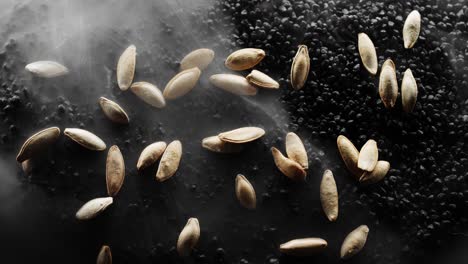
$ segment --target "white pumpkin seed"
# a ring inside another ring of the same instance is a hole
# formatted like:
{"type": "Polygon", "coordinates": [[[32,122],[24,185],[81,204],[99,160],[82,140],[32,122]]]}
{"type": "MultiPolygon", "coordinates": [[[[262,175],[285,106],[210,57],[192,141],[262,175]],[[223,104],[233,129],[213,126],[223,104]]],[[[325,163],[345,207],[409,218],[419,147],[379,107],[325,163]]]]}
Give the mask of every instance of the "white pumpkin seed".
{"type": "Polygon", "coordinates": [[[382,180],[387,174],[390,168],[390,163],[386,161],[382,160],[378,161],[375,167],[372,171],[373,172],[364,172],[360,179],[358,180],[363,184],[371,184],[376,183],[382,180]]]}
{"type": "Polygon", "coordinates": [[[328,219],[332,222],[336,221],[338,214],[339,209],[338,198],[338,193],[336,183],[331,170],[326,170],[324,171],[320,187],[320,198],[323,210],[328,219]]]}
{"type": "Polygon", "coordinates": [[[407,112],[412,112],[416,103],[417,100],[418,90],[417,84],[413,75],[411,69],[407,69],[404,74],[404,75],[401,86],[402,106],[404,111],[407,112]]]}
{"type": "Polygon", "coordinates": [[[248,181],[244,175],[240,174],[238,174],[235,181],[235,189],[236,195],[241,205],[248,209],[255,209],[256,207],[256,194],[254,189],[250,182],[248,181]]]}
{"type": "Polygon", "coordinates": [[[337,139],[337,143],[338,149],[343,160],[345,164],[348,169],[354,176],[358,181],[359,178],[363,172],[362,170],[358,168],[358,164],[359,152],[352,142],[349,139],[342,135],[340,135],[337,139]]]}
{"type": "Polygon", "coordinates": [[[91,200],[86,203],[78,210],[76,214],[76,218],[79,220],[88,220],[94,218],[103,212],[107,207],[113,203],[113,198],[111,197],[103,197],[101,198],[96,198],[91,200]]]}
{"type": "Polygon", "coordinates": [[[392,108],[395,104],[396,100],[398,96],[398,86],[396,74],[395,65],[391,59],[387,59],[384,63],[380,74],[379,87],[379,92],[381,99],[383,103],[386,108],[392,108]]]}
{"type": "Polygon", "coordinates": [[[111,251],[109,246],[105,245],[103,245],[97,257],[96,264],[112,264],[112,256],[111,251]]]}
{"type": "Polygon", "coordinates": [[[180,65],[180,70],[183,71],[192,68],[196,67],[200,69],[202,71],[213,61],[215,54],[213,50],[205,48],[201,48],[193,51],[188,54],[181,60],[180,65]]]}
{"type": "Polygon", "coordinates": [[[261,128],[257,127],[243,127],[241,128],[236,129],[229,131],[220,133],[218,136],[221,140],[225,142],[236,143],[245,143],[253,141],[261,137],[265,134],[265,130],[261,128]]]}
{"type": "Polygon", "coordinates": [[[208,150],[219,153],[234,153],[239,152],[243,149],[243,145],[242,144],[238,144],[226,142],[222,141],[218,136],[209,136],[211,137],[204,138],[202,141],[202,147],[208,150]]]}
{"type": "Polygon", "coordinates": [[[161,158],[158,169],[156,175],[156,179],[161,182],[166,180],[172,177],[178,169],[182,154],[182,146],[181,141],[177,140],[170,143],[166,148],[161,158]]]}
{"type": "Polygon", "coordinates": [[[407,49],[412,48],[417,41],[419,36],[421,24],[421,18],[420,14],[417,10],[413,10],[408,16],[404,24],[403,30],[403,34],[404,46],[407,49]]]}
{"type": "Polygon", "coordinates": [[[293,60],[291,68],[291,84],[293,89],[297,90],[301,89],[304,85],[307,79],[309,73],[310,67],[310,58],[308,52],[308,47],[305,45],[300,45],[296,54],[293,60]]]}
{"type": "Polygon", "coordinates": [[[142,100],[148,104],[152,106],[157,108],[161,108],[165,107],[166,103],[163,95],[161,91],[154,85],[150,83],[146,82],[136,82],[132,84],[130,88],[133,93],[142,100]]]}
{"type": "Polygon", "coordinates": [[[136,61],[136,48],[134,45],[130,45],[121,55],[118,61],[117,68],[117,80],[119,88],[123,91],[127,90],[129,88],[133,81],[135,71],[136,61]]]}
{"type": "Polygon", "coordinates": [[[140,170],[144,169],[153,164],[160,158],[166,148],[167,144],[165,142],[161,141],[160,142],[156,142],[149,145],[142,151],[137,163],[137,169],[140,170]]]}
{"type": "Polygon", "coordinates": [[[246,76],[246,80],[250,83],[259,87],[263,88],[278,89],[279,87],[279,83],[264,73],[257,70],[253,70],[250,74],[246,76]]]}
{"type": "Polygon", "coordinates": [[[39,77],[46,78],[51,78],[60,76],[68,74],[69,72],[68,68],[61,64],[57,62],[53,61],[38,61],[26,65],[25,68],[27,70],[35,75],[39,77]]]}
{"type": "Polygon", "coordinates": [[[371,139],[367,141],[361,149],[359,154],[358,161],[358,168],[362,169],[362,170],[371,172],[375,167],[377,163],[378,159],[378,150],[376,141],[375,141],[371,139]]]}
{"type": "Polygon", "coordinates": [[[97,151],[101,151],[106,149],[106,145],[103,140],[94,134],[86,130],[77,128],[67,128],[64,130],[64,134],[68,137],[82,146],[88,149],[97,151]]]}
{"type": "Polygon", "coordinates": [[[114,197],[120,190],[124,182],[125,176],[125,166],[123,157],[121,152],[117,145],[113,145],[108,152],[106,163],[106,179],[107,191],[109,196],[114,197]]]}
{"type": "Polygon", "coordinates": [[[307,153],[302,141],[295,133],[291,132],[289,132],[286,136],[286,141],[285,139],[286,145],[286,153],[288,157],[289,158],[298,163],[305,169],[308,169],[308,158],[307,153]]]}
{"type": "Polygon", "coordinates": [[[195,67],[183,71],[174,76],[168,83],[165,88],[163,94],[165,98],[170,100],[178,98],[186,94],[192,90],[198,82],[201,72],[197,67],[195,67]]]}
{"type": "Polygon", "coordinates": [[[303,238],[299,239],[295,239],[280,245],[280,252],[290,255],[297,256],[308,256],[316,254],[321,252],[327,247],[328,243],[324,239],[318,238],[303,238]]]}
{"type": "Polygon", "coordinates": [[[21,163],[39,154],[46,148],[48,147],[58,139],[60,135],[60,129],[57,127],[51,127],[40,131],[28,138],[22,146],[16,158],[17,161],[21,163]]]}
{"type": "Polygon", "coordinates": [[[274,160],[275,163],[277,167],[284,175],[293,180],[298,181],[304,181],[306,177],[306,172],[302,167],[301,165],[294,161],[285,157],[277,148],[273,147],[272,146],[271,150],[274,160]]]}
{"type": "Polygon", "coordinates": [[[265,51],[261,49],[251,48],[245,48],[236,51],[230,54],[227,58],[225,62],[226,67],[232,70],[238,71],[250,69],[259,63],[265,56],[265,51]]]}
{"type": "Polygon", "coordinates": [[[181,232],[178,239],[177,244],[177,250],[180,256],[188,256],[191,252],[198,242],[200,235],[200,227],[199,222],[197,218],[190,218],[181,232]]]}
{"type": "Polygon", "coordinates": [[[367,34],[363,33],[359,33],[358,36],[358,48],[362,62],[367,71],[374,76],[377,72],[378,68],[378,63],[376,51],[375,47],[372,41],[367,34]]]}
{"type": "Polygon", "coordinates": [[[115,102],[104,97],[100,97],[99,102],[100,106],[107,118],[113,122],[120,124],[128,124],[129,122],[129,118],[126,112],[115,102]]]}
{"type": "Polygon", "coordinates": [[[257,88],[253,86],[249,83],[245,77],[232,74],[216,74],[211,76],[210,76],[209,80],[214,86],[222,89],[228,92],[238,95],[248,95],[252,96],[257,94],[257,88]]]}
{"type": "Polygon", "coordinates": [[[340,252],[340,255],[342,259],[348,259],[360,252],[364,246],[366,242],[369,231],[369,229],[367,225],[362,225],[357,228],[347,235],[342,244],[340,252]]]}

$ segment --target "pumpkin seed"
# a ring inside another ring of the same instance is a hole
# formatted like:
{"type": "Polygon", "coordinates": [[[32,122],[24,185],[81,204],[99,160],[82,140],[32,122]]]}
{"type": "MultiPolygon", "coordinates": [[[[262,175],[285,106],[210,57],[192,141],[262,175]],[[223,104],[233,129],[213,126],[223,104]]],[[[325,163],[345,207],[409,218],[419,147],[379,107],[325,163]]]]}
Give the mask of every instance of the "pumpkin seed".
{"type": "Polygon", "coordinates": [[[322,179],[320,187],[320,198],[323,210],[328,219],[332,222],[336,221],[338,214],[339,209],[338,200],[338,193],[336,183],[331,170],[325,170],[322,179]]]}
{"type": "Polygon", "coordinates": [[[129,122],[129,118],[126,112],[115,102],[104,97],[100,97],[99,102],[100,106],[107,118],[113,122],[120,124],[128,124],[129,122]]]}
{"type": "Polygon", "coordinates": [[[138,160],[137,165],[137,169],[140,170],[144,169],[153,164],[160,158],[166,148],[167,144],[165,142],[161,141],[160,142],[156,142],[147,146],[142,152],[138,160]]]}
{"type": "Polygon", "coordinates": [[[301,165],[304,169],[308,169],[308,158],[307,153],[302,141],[295,133],[291,132],[289,132],[286,137],[286,151],[288,158],[289,158],[301,165]]]}
{"type": "Polygon", "coordinates": [[[39,77],[46,78],[51,78],[65,75],[69,73],[69,72],[68,68],[61,64],[57,62],[53,61],[38,61],[36,62],[30,63],[25,66],[25,69],[37,76],[39,77]]]}
{"type": "Polygon", "coordinates": [[[178,98],[186,94],[194,88],[198,81],[201,74],[201,70],[195,67],[183,71],[174,76],[168,83],[165,88],[163,94],[164,98],[171,100],[178,98]]]}
{"type": "Polygon", "coordinates": [[[403,30],[403,34],[404,46],[407,49],[412,48],[417,41],[419,36],[421,24],[421,18],[420,14],[417,10],[413,10],[408,16],[404,24],[403,30]]]}
{"type": "Polygon", "coordinates": [[[372,140],[368,140],[361,149],[359,154],[358,163],[358,168],[362,169],[362,170],[371,172],[375,167],[377,163],[378,159],[378,150],[376,141],[372,140]]]}
{"type": "Polygon", "coordinates": [[[302,167],[301,165],[294,161],[285,157],[277,148],[273,147],[272,146],[271,150],[274,160],[275,163],[278,168],[284,175],[293,180],[298,181],[304,181],[306,177],[306,172],[302,167]]]}
{"type": "Polygon", "coordinates": [[[261,137],[265,134],[265,130],[261,128],[257,127],[244,127],[240,128],[225,132],[219,134],[218,136],[222,141],[232,143],[245,143],[253,141],[261,137]]]}
{"type": "Polygon", "coordinates": [[[232,70],[238,71],[250,69],[259,63],[265,56],[265,51],[261,49],[251,48],[245,48],[236,51],[230,54],[227,58],[225,62],[226,67],[232,70]]]}
{"type": "Polygon", "coordinates": [[[211,76],[210,76],[209,80],[214,86],[222,89],[228,92],[238,95],[248,95],[252,96],[257,94],[257,88],[253,86],[249,83],[245,77],[232,74],[216,74],[211,76]]]}
{"type": "Polygon", "coordinates": [[[196,67],[200,69],[202,71],[213,61],[215,54],[213,50],[205,48],[200,48],[202,49],[197,49],[193,51],[188,54],[181,60],[180,65],[180,69],[181,71],[196,67]]]}
{"type": "Polygon", "coordinates": [[[345,164],[348,169],[355,177],[358,180],[360,176],[361,176],[363,172],[362,170],[358,168],[358,164],[359,152],[352,142],[349,139],[342,135],[340,135],[337,139],[337,143],[338,149],[343,160],[345,164]]]}
{"type": "Polygon", "coordinates": [[[86,130],[77,128],[67,128],[64,130],[64,134],[68,137],[82,146],[88,149],[97,151],[101,151],[106,149],[106,145],[103,140],[94,134],[86,130]]]}
{"type": "Polygon", "coordinates": [[[40,131],[28,138],[22,146],[16,158],[17,161],[21,163],[28,159],[32,158],[37,155],[42,151],[53,143],[59,138],[60,134],[60,129],[57,127],[51,127],[40,131]]]}
{"type": "Polygon", "coordinates": [[[413,75],[411,69],[407,69],[404,74],[404,75],[401,86],[402,106],[404,111],[407,112],[412,112],[416,103],[417,100],[418,90],[417,84],[413,75]]]}
{"type": "Polygon", "coordinates": [[[161,182],[166,180],[173,176],[178,169],[182,154],[182,146],[181,141],[177,140],[170,143],[166,148],[161,158],[158,169],[156,175],[156,179],[161,182]]]}
{"type": "Polygon", "coordinates": [[[238,144],[226,142],[222,141],[218,136],[209,136],[211,137],[204,138],[202,141],[202,147],[211,151],[219,153],[234,153],[239,152],[243,149],[243,145],[242,144],[238,144]]]}
{"type": "Polygon", "coordinates": [[[98,255],[96,263],[99,264],[112,264],[112,256],[111,251],[109,246],[105,245],[103,245],[98,255]]]}
{"type": "Polygon", "coordinates": [[[257,70],[253,70],[250,74],[246,76],[246,80],[250,83],[259,87],[265,88],[278,89],[279,87],[279,83],[264,73],[257,70]]]}
{"type": "Polygon", "coordinates": [[[327,247],[327,243],[324,239],[318,238],[303,238],[297,239],[292,240],[280,245],[280,252],[290,255],[297,256],[308,256],[316,254],[323,251],[327,247]]]}
{"type": "Polygon", "coordinates": [[[396,76],[395,65],[391,59],[387,59],[384,63],[380,74],[379,87],[379,92],[381,99],[383,103],[386,108],[392,108],[395,104],[398,94],[398,85],[396,76]]]}
{"type": "Polygon", "coordinates": [[[196,245],[198,242],[200,235],[200,229],[199,222],[197,218],[190,218],[181,232],[178,239],[177,244],[177,250],[180,256],[188,256],[192,250],[196,245]]]}
{"type": "Polygon", "coordinates": [[[106,177],[107,191],[109,196],[115,196],[120,190],[124,182],[125,174],[125,166],[123,157],[121,152],[117,145],[113,145],[108,152],[106,163],[106,177]]]}
{"type": "Polygon", "coordinates": [[[367,71],[374,76],[377,72],[378,68],[378,63],[376,51],[375,47],[372,41],[367,34],[363,33],[359,33],[358,36],[358,48],[362,62],[367,71]]]}
{"type": "Polygon", "coordinates": [[[376,183],[382,180],[387,174],[390,168],[390,163],[386,161],[381,160],[379,161],[378,161],[375,167],[372,171],[373,172],[364,172],[359,181],[364,184],[371,184],[376,183]]]}
{"type": "Polygon", "coordinates": [[[254,189],[250,182],[246,179],[246,177],[241,174],[238,174],[235,181],[235,189],[236,195],[241,205],[248,209],[255,209],[256,207],[256,194],[254,189]]]}
{"type": "Polygon", "coordinates": [[[307,79],[309,73],[310,67],[310,58],[308,52],[308,47],[305,45],[300,45],[296,54],[293,60],[291,70],[291,84],[293,89],[297,90],[301,89],[304,85],[307,79]]]}
{"type": "Polygon", "coordinates": [[[166,103],[163,95],[161,91],[154,85],[150,83],[146,82],[137,82],[132,84],[130,88],[132,92],[145,102],[150,105],[157,108],[161,108],[165,107],[166,103]]]}
{"type": "Polygon", "coordinates": [[[135,71],[136,59],[136,48],[134,45],[130,45],[121,55],[118,61],[117,68],[117,80],[119,88],[123,91],[127,90],[129,88],[133,81],[135,71]]]}
{"type": "Polygon", "coordinates": [[[78,210],[76,214],[76,218],[79,220],[88,220],[94,218],[103,212],[107,207],[113,203],[113,198],[111,197],[103,197],[101,198],[96,198],[91,200],[86,203],[78,210]]]}
{"type": "Polygon", "coordinates": [[[342,244],[340,254],[342,259],[348,259],[360,252],[364,246],[366,242],[369,231],[369,229],[367,225],[361,225],[346,236],[346,237],[342,244]]]}

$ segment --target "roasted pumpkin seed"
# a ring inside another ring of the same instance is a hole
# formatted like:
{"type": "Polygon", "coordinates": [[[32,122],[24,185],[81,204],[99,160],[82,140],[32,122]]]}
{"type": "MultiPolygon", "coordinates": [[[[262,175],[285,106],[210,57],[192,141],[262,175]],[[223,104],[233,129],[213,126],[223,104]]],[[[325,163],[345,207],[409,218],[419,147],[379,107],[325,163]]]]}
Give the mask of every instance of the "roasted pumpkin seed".
{"type": "Polygon", "coordinates": [[[64,130],[64,134],[68,137],[82,146],[88,149],[97,151],[101,151],[106,149],[106,145],[103,140],[94,134],[86,130],[77,128],[67,128],[64,130]]]}
{"type": "Polygon", "coordinates": [[[286,136],[286,141],[285,139],[286,145],[286,153],[289,159],[291,159],[296,162],[300,164],[304,169],[308,169],[308,158],[306,150],[303,144],[301,139],[294,133],[293,132],[289,132],[286,136]]]}
{"type": "Polygon", "coordinates": [[[225,62],[226,67],[232,70],[238,71],[250,69],[259,63],[265,56],[265,51],[261,49],[251,48],[245,48],[236,51],[230,54],[227,58],[225,62]]]}
{"type": "Polygon", "coordinates": [[[213,50],[205,48],[200,48],[202,49],[197,49],[193,51],[188,54],[181,60],[180,65],[180,70],[183,71],[192,68],[196,67],[202,71],[213,61],[215,54],[213,50]]]}
{"type": "Polygon", "coordinates": [[[132,92],[145,102],[150,105],[157,108],[161,108],[165,107],[166,103],[163,95],[161,91],[154,85],[150,83],[146,82],[136,82],[132,84],[130,88],[132,92]]]}
{"type": "Polygon", "coordinates": [[[156,175],[156,179],[161,182],[166,180],[172,177],[178,169],[182,154],[182,146],[181,141],[177,140],[170,143],[166,148],[161,158],[158,169],[156,175]]]}
{"type": "Polygon", "coordinates": [[[204,138],[202,141],[202,147],[208,150],[219,153],[234,153],[239,152],[243,149],[243,145],[242,144],[238,144],[226,142],[222,141],[218,136],[209,136],[211,137],[204,138]]]}
{"type": "Polygon", "coordinates": [[[310,67],[310,58],[308,52],[308,47],[305,45],[300,45],[296,54],[293,60],[291,68],[291,84],[293,89],[297,90],[301,89],[304,85],[307,79],[309,73],[310,67]]]}
{"type": "Polygon", "coordinates": [[[337,139],[337,143],[338,149],[343,160],[345,164],[348,169],[354,176],[358,181],[359,178],[363,172],[362,170],[358,168],[358,164],[359,152],[352,142],[349,139],[342,135],[340,135],[337,139]]]}
{"type": "Polygon", "coordinates": [[[17,161],[21,163],[37,155],[42,151],[48,147],[58,139],[60,135],[60,129],[57,127],[51,127],[40,131],[28,138],[22,146],[16,158],[17,161]]]}
{"type": "Polygon", "coordinates": [[[102,246],[97,258],[96,264],[112,264],[112,256],[111,251],[109,246],[105,245],[102,246]]]}
{"type": "Polygon", "coordinates": [[[383,103],[386,108],[392,108],[395,104],[396,100],[398,96],[398,85],[396,75],[395,65],[391,59],[387,59],[384,63],[380,74],[379,87],[379,92],[381,99],[383,103]]]}
{"type": "Polygon", "coordinates": [[[365,171],[371,172],[375,167],[377,163],[378,159],[378,150],[376,141],[375,141],[371,139],[367,141],[361,149],[359,154],[358,163],[358,168],[359,168],[365,171]]]}
{"type": "Polygon", "coordinates": [[[372,41],[367,34],[363,33],[359,33],[358,36],[358,49],[360,54],[361,60],[363,64],[366,69],[370,74],[374,75],[377,73],[378,67],[378,63],[376,51],[375,47],[372,41]]]}
{"type": "Polygon", "coordinates": [[[106,162],[106,177],[107,191],[109,196],[115,196],[120,190],[124,182],[125,176],[125,166],[123,157],[121,152],[118,146],[114,145],[109,149],[106,162]]]}
{"type": "Polygon", "coordinates": [[[76,218],[79,220],[88,220],[94,218],[103,212],[107,207],[113,203],[113,198],[111,197],[103,197],[101,198],[96,198],[91,200],[86,203],[78,210],[76,214],[76,218]]]}
{"type": "Polygon", "coordinates": [[[369,228],[365,225],[361,225],[346,236],[346,237],[342,244],[341,248],[340,255],[342,259],[348,259],[360,252],[364,246],[366,242],[369,231],[369,228]]]}
{"type": "Polygon", "coordinates": [[[117,68],[117,80],[119,88],[124,91],[129,88],[133,81],[135,71],[136,61],[136,47],[133,45],[131,45],[123,52],[118,61],[117,68]]]}
{"type": "Polygon", "coordinates": [[[107,118],[113,122],[120,124],[128,124],[129,122],[129,118],[126,112],[115,102],[104,97],[100,97],[99,102],[100,106],[107,118]]]}
{"type": "Polygon", "coordinates": [[[408,16],[404,24],[403,31],[403,33],[404,47],[408,49],[413,47],[414,45],[417,41],[419,36],[421,24],[421,18],[420,14],[417,10],[413,10],[408,16]]]}
{"type": "Polygon", "coordinates": [[[248,209],[255,209],[256,207],[256,194],[254,189],[250,182],[248,181],[244,175],[240,174],[238,174],[235,181],[235,189],[236,195],[241,205],[248,209]]]}
{"type": "Polygon", "coordinates": [[[337,220],[339,208],[338,201],[338,193],[336,183],[331,170],[325,170],[322,179],[320,187],[320,198],[323,210],[328,219],[333,222],[337,220]]]}
{"type": "Polygon", "coordinates": [[[278,89],[279,87],[279,83],[264,73],[257,70],[253,70],[250,74],[246,76],[246,80],[250,83],[259,87],[263,88],[278,89]]]}
{"type": "Polygon", "coordinates": [[[164,98],[170,100],[178,98],[186,94],[192,90],[196,85],[202,72],[196,67],[194,67],[183,71],[174,76],[168,83],[165,88],[163,94],[164,98]]]}
{"type": "Polygon", "coordinates": [[[401,86],[402,107],[405,112],[412,112],[416,103],[417,100],[418,90],[417,84],[413,75],[411,69],[407,69],[404,74],[404,75],[401,86]]]}
{"type": "Polygon", "coordinates": [[[222,89],[228,92],[238,95],[248,95],[252,96],[257,94],[257,88],[253,86],[249,83],[245,77],[232,74],[216,74],[211,76],[210,76],[209,80],[214,86],[222,89]]]}
{"type": "Polygon", "coordinates": [[[298,181],[304,181],[306,177],[306,172],[302,167],[301,165],[294,161],[285,157],[277,148],[273,147],[272,146],[271,150],[274,160],[275,163],[277,167],[284,175],[293,180],[298,181]]]}
{"type": "Polygon", "coordinates": [[[386,161],[381,160],[379,161],[378,161],[375,167],[372,171],[373,172],[364,172],[359,181],[364,184],[371,184],[376,183],[382,180],[387,174],[390,168],[390,163],[386,161]]]}
{"type": "Polygon", "coordinates": [[[177,250],[180,256],[188,256],[191,252],[198,242],[200,235],[200,229],[199,222],[197,218],[190,218],[180,234],[177,243],[177,250]]]}
{"type": "Polygon", "coordinates": [[[68,68],[61,64],[57,62],[53,61],[38,61],[36,62],[30,63],[25,66],[25,69],[37,76],[39,77],[46,78],[51,78],[60,76],[68,74],[69,72],[68,68]]]}
{"type": "Polygon", "coordinates": [[[280,245],[280,252],[290,255],[297,256],[308,256],[316,254],[321,252],[327,247],[327,243],[324,239],[318,238],[303,238],[299,239],[295,239],[280,245]]]}
{"type": "Polygon", "coordinates": [[[218,136],[222,141],[232,143],[245,143],[253,141],[261,137],[265,134],[265,132],[262,128],[256,127],[244,127],[240,128],[225,132],[219,134],[218,136]]]}
{"type": "Polygon", "coordinates": [[[138,160],[137,165],[137,169],[140,170],[144,169],[153,164],[160,158],[166,148],[167,144],[165,142],[161,141],[160,142],[156,142],[149,145],[143,150],[138,160]]]}

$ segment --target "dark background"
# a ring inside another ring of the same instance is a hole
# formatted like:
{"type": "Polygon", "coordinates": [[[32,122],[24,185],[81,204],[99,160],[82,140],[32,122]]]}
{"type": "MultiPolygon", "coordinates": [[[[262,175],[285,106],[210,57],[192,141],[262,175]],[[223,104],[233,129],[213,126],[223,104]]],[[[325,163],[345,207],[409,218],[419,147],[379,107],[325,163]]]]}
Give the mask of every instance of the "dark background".
{"type": "Polygon", "coordinates": [[[468,260],[467,218],[468,202],[467,148],[468,128],[467,98],[468,10],[465,0],[455,1],[254,1],[250,0],[144,1],[25,1],[1,0],[0,8],[0,41],[5,44],[0,54],[0,118],[0,238],[2,263],[93,263],[101,246],[110,245],[115,263],[338,263],[341,243],[348,233],[361,224],[368,224],[370,232],[366,247],[349,263],[462,263],[468,260]],[[116,143],[122,151],[126,164],[126,182],[112,205],[99,218],[86,222],[78,222],[73,215],[88,200],[106,195],[105,178],[105,152],[92,152],[63,137],[35,162],[33,174],[26,177],[15,160],[18,149],[32,133],[50,126],[85,128],[97,134],[110,146],[116,143]],[[217,56],[192,92],[159,110],[145,104],[129,91],[121,92],[116,85],[115,68],[120,53],[130,44],[136,44],[138,54],[135,81],[150,81],[162,89],[178,69],[178,61],[195,48],[206,47],[215,50],[217,56]],[[378,77],[371,77],[361,65],[356,45],[358,32],[366,32],[375,43],[380,65],[389,57],[395,60],[399,85],[405,68],[411,68],[418,84],[419,94],[414,113],[406,114],[401,109],[401,96],[394,110],[385,109],[378,95],[378,77]],[[210,85],[207,80],[212,73],[230,72],[222,65],[229,52],[243,47],[263,48],[268,55],[256,68],[279,80],[281,87],[278,91],[263,90],[255,97],[244,98],[226,93],[210,85]],[[359,186],[345,169],[336,148],[336,136],[345,134],[359,148],[371,137],[378,142],[380,158],[390,161],[391,169],[383,182],[367,187],[359,186]],[[160,184],[155,179],[156,166],[137,174],[136,163],[142,148],[155,141],[182,140],[184,151],[180,168],[174,177],[160,184]],[[306,183],[293,183],[276,170],[269,149],[272,145],[284,150],[284,137],[288,131],[295,131],[304,141],[309,154],[310,166],[306,183]],[[201,138],[246,125],[262,126],[268,133],[240,154],[221,155],[201,149],[201,138]],[[333,170],[340,197],[340,210],[337,222],[331,223],[324,217],[319,200],[319,183],[324,169],[333,170]],[[289,240],[308,236],[325,238],[330,246],[323,254],[306,258],[293,258],[279,254],[278,245],[289,240]],[[311,58],[311,71],[305,87],[299,91],[291,90],[288,79],[291,62],[299,44],[308,45],[311,58]],[[176,238],[189,217],[198,217],[201,227],[201,237],[195,252],[186,259],[179,258],[175,250],[176,238]],[[46,80],[33,77],[23,69],[28,62],[47,59],[61,62],[72,70],[68,76],[46,80]],[[237,173],[243,173],[252,183],[257,193],[258,207],[255,211],[244,210],[234,195],[234,180],[237,173]],[[404,50],[401,30],[408,13],[415,9],[422,14],[422,28],[419,40],[413,49],[404,50]],[[130,126],[116,126],[105,118],[96,102],[101,95],[118,102],[130,116],[130,126]]]}

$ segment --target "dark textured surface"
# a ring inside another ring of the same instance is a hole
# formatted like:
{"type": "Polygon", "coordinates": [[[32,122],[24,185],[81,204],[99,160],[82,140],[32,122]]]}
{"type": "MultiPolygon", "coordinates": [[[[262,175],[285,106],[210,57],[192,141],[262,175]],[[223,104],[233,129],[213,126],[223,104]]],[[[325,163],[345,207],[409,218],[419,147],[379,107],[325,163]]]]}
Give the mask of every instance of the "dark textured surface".
{"type": "Polygon", "coordinates": [[[25,2],[11,6],[1,18],[1,39],[6,43],[0,56],[1,70],[0,107],[1,173],[0,238],[5,263],[50,262],[93,263],[102,244],[110,244],[115,263],[338,263],[340,245],[346,234],[359,225],[366,224],[371,228],[367,246],[349,263],[459,263],[466,262],[468,197],[467,152],[466,141],[468,137],[467,84],[468,9],[465,1],[230,1],[185,3],[179,1],[131,4],[107,0],[97,4],[87,1],[57,5],[25,2]],[[63,137],[41,158],[36,159],[33,175],[26,178],[15,161],[17,151],[26,138],[36,131],[54,125],[61,127],[82,127],[96,133],[110,146],[117,143],[124,156],[127,170],[125,182],[113,205],[101,216],[89,222],[78,222],[74,217],[76,210],[89,199],[105,195],[105,152],[91,152],[63,137]],[[136,44],[138,53],[136,81],[150,81],[162,88],[177,71],[177,63],[187,52],[199,47],[213,48],[217,53],[215,61],[202,75],[199,85],[189,94],[158,111],[143,103],[129,91],[121,93],[115,81],[115,67],[118,56],[130,44],[136,44]],[[405,68],[411,68],[420,89],[414,113],[406,114],[401,111],[400,96],[394,109],[386,110],[377,95],[378,78],[369,76],[360,63],[356,45],[358,32],[366,32],[375,43],[380,65],[389,56],[396,62],[399,85],[405,68]],[[244,98],[228,94],[211,86],[206,79],[210,74],[224,72],[223,60],[231,51],[243,47],[265,48],[267,56],[257,68],[280,81],[280,91],[261,91],[256,97],[244,98]],[[336,137],[343,133],[359,148],[371,137],[378,142],[380,158],[391,162],[391,170],[383,182],[364,188],[356,184],[345,169],[336,148],[336,137]],[[153,141],[182,140],[184,151],[180,169],[172,179],[161,184],[154,180],[155,166],[137,174],[136,163],[140,150],[153,141]],[[273,145],[283,150],[286,131],[296,131],[304,140],[309,154],[310,166],[307,183],[293,183],[280,174],[274,166],[269,149],[273,145]],[[244,125],[262,126],[268,134],[238,155],[219,155],[200,148],[201,138],[244,125]],[[340,196],[340,214],[336,223],[329,223],[321,210],[318,189],[322,172],[328,168],[333,169],[340,196]],[[292,258],[279,254],[278,245],[291,239],[309,236],[323,237],[330,246],[323,254],[308,258],[292,258]],[[311,58],[311,71],[305,87],[300,91],[292,91],[288,82],[291,61],[299,44],[307,44],[311,58]],[[175,251],[177,236],[189,217],[199,217],[202,237],[192,257],[180,260],[175,251]],[[42,59],[61,61],[72,70],[68,76],[47,80],[34,78],[23,69],[26,63],[42,59]],[[255,212],[242,209],[234,195],[234,180],[237,173],[243,173],[255,187],[259,203],[255,212]],[[130,126],[116,126],[107,121],[97,105],[98,96],[105,96],[120,103],[131,117],[130,126]],[[404,50],[401,32],[406,15],[415,8],[422,14],[422,32],[414,49],[404,50]]]}

